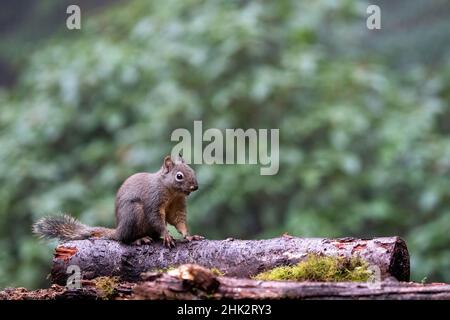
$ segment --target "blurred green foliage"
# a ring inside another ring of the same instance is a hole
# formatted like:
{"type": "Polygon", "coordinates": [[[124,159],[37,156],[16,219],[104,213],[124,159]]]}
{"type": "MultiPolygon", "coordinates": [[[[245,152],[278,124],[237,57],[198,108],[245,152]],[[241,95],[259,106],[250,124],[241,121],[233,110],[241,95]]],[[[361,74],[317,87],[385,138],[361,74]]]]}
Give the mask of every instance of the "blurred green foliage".
{"type": "Polygon", "coordinates": [[[0,286],[23,285],[30,288],[43,286],[50,266],[53,244],[45,244],[32,236],[30,230],[32,222],[45,215],[67,212],[90,224],[110,226],[114,224],[114,199],[117,188],[128,175],[138,171],[156,171],[172,147],[169,134],[176,128],[192,129],[194,120],[203,120],[203,128],[280,128],[280,172],[275,176],[259,176],[259,166],[229,165],[195,166],[201,188],[188,201],[191,231],[212,238],[232,237],[257,238],[276,236],[284,232],[300,236],[334,237],[345,236],[367,237],[400,235],[406,239],[410,250],[413,279],[450,280],[450,191],[449,184],[450,162],[450,61],[444,61],[437,71],[418,63],[400,73],[380,57],[363,50],[364,40],[341,34],[365,27],[365,6],[361,1],[196,1],[152,1],[138,0],[118,4],[99,14],[85,17],[81,31],[63,31],[49,40],[40,50],[30,53],[27,64],[13,90],[0,92],[0,175],[2,182],[0,193],[0,286]]]}

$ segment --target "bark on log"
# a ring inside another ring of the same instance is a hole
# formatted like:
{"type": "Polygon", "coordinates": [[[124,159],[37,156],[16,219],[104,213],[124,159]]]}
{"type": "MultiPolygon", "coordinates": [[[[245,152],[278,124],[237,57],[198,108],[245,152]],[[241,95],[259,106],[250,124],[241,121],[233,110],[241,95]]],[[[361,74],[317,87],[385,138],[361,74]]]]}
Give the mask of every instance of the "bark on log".
{"type": "Polygon", "coordinates": [[[131,281],[136,281],[140,279],[140,274],[147,271],[194,263],[209,268],[217,268],[228,276],[241,277],[247,277],[277,266],[295,264],[305,258],[308,253],[316,253],[331,256],[340,256],[349,257],[357,254],[371,264],[379,267],[381,279],[392,276],[401,281],[409,281],[409,257],[405,242],[397,237],[366,239],[343,238],[339,239],[307,238],[300,238],[288,236],[265,240],[207,240],[188,242],[178,240],[175,248],[169,249],[162,246],[161,242],[156,242],[149,245],[135,246],[124,245],[115,241],[96,239],[72,241],[61,244],[56,248],[51,275],[53,283],[66,284],[68,265],[78,265],[83,279],[92,279],[99,276],[120,276],[122,280],[131,281]]]}

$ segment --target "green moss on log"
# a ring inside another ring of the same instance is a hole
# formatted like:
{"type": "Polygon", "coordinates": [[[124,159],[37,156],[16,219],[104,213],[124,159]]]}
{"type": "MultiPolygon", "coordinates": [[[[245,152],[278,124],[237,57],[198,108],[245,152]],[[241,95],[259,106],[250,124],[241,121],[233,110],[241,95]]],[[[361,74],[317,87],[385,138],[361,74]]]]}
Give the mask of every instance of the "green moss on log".
{"type": "Polygon", "coordinates": [[[268,281],[273,280],[298,281],[347,281],[364,282],[369,280],[373,272],[369,270],[369,264],[360,257],[354,257],[350,258],[338,257],[322,256],[315,254],[309,254],[305,260],[300,262],[296,265],[290,266],[281,266],[261,273],[253,277],[255,280],[264,280],[268,281]]]}
{"type": "Polygon", "coordinates": [[[96,288],[100,293],[100,296],[104,299],[110,299],[115,296],[117,287],[119,283],[119,277],[108,277],[104,276],[102,277],[98,277],[94,279],[94,283],[96,288]]]}

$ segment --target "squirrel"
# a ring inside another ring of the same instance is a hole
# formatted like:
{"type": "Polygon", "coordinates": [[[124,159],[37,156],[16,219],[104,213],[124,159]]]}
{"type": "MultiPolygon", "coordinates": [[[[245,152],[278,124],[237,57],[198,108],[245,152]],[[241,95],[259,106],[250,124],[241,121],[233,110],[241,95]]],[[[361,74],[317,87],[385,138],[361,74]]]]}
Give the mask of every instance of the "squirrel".
{"type": "Polygon", "coordinates": [[[97,237],[120,241],[126,244],[140,245],[149,243],[154,239],[162,237],[164,246],[171,248],[175,246],[174,240],[167,230],[167,223],[173,225],[180,234],[188,241],[204,239],[197,235],[191,236],[188,231],[186,219],[186,197],[192,192],[199,188],[194,170],[179,155],[178,159],[173,160],[171,156],[166,156],[160,170],[154,173],[137,173],[127,178],[120,187],[116,195],[115,206],[116,228],[92,227],[83,224],[69,215],[64,215],[42,218],[33,225],[33,232],[43,238],[57,238],[62,241],[79,240],[97,237]]]}

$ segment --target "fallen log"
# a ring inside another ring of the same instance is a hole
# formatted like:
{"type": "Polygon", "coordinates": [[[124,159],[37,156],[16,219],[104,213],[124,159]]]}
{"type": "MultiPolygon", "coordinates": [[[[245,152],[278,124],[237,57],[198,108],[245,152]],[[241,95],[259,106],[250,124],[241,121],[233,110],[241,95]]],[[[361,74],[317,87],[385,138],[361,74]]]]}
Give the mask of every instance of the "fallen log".
{"type": "Polygon", "coordinates": [[[137,284],[133,283],[123,282],[117,284],[112,293],[108,292],[107,293],[96,285],[95,281],[87,280],[82,282],[80,288],[76,288],[70,289],[64,286],[54,284],[49,288],[33,290],[28,290],[22,287],[16,288],[6,288],[0,291],[0,300],[106,300],[113,299],[118,300],[129,299],[133,299],[132,288],[137,284]]]}
{"type": "Polygon", "coordinates": [[[176,247],[171,249],[165,248],[160,241],[148,245],[136,246],[125,245],[115,241],[98,239],[72,241],[61,244],[55,249],[51,278],[53,283],[65,285],[69,275],[67,271],[69,266],[74,265],[80,267],[82,279],[91,279],[101,276],[117,276],[126,281],[139,281],[141,273],[151,270],[159,270],[186,264],[195,263],[210,269],[216,268],[228,276],[241,277],[248,277],[278,266],[295,264],[306,258],[309,253],[346,257],[359,256],[365,260],[371,265],[379,267],[379,278],[384,279],[391,276],[402,281],[409,281],[409,256],[405,242],[398,237],[366,239],[343,238],[339,239],[307,238],[300,238],[287,236],[265,240],[206,240],[189,242],[181,240],[177,241],[176,247]]]}
{"type": "Polygon", "coordinates": [[[450,285],[441,283],[435,284],[424,284],[400,282],[392,278],[379,282],[306,282],[284,281],[260,281],[248,279],[215,276],[208,270],[196,265],[183,265],[176,269],[163,274],[149,273],[144,275],[145,281],[137,284],[133,289],[133,299],[254,299],[258,300],[263,299],[375,299],[403,300],[450,299],[450,285]]]}
{"type": "Polygon", "coordinates": [[[0,292],[0,300],[84,300],[101,299],[152,300],[156,299],[189,300],[206,299],[211,300],[234,299],[250,299],[254,300],[269,299],[312,299],[316,300],[325,299],[369,299],[410,300],[437,300],[441,299],[450,300],[450,284],[439,283],[423,284],[396,281],[392,277],[381,282],[364,283],[350,282],[305,282],[283,281],[263,281],[214,275],[210,270],[196,265],[183,265],[177,268],[164,273],[158,272],[147,272],[142,275],[142,281],[137,283],[121,282],[113,283],[112,287],[99,286],[99,278],[92,280],[82,280],[80,288],[70,289],[66,287],[54,284],[51,288],[29,291],[24,288],[7,288],[0,292]]]}

